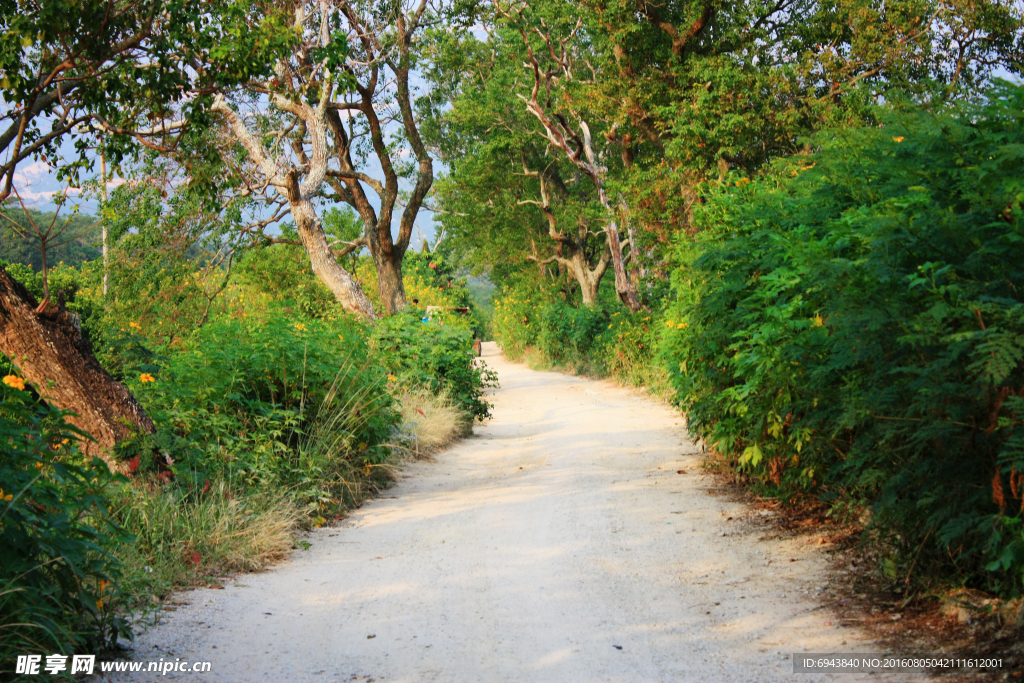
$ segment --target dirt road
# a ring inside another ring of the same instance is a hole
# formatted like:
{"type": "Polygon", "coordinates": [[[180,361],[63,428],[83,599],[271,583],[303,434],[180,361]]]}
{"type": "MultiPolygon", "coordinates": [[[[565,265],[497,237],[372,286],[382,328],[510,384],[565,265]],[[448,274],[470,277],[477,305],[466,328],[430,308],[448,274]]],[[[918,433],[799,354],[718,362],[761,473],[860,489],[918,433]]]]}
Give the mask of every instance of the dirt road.
{"type": "MultiPolygon", "coordinates": [[[[708,491],[715,483],[701,472],[698,451],[686,437],[680,416],[669,408],[609,383],[534,371],[506,362],[489,343],[484,357],[499,373],[501,388],[493,397],[495,419],[475,430],[474,436],[430,462],[413,464],[402,472],[399,484],[337,528],[319,530],[308,539],[312,546],[271,572],[243,576],[223,590],[199,590],[182,596],[188,602],[139,639],[135,660],[211,661],[213,674],[152,676],[149,680],[334,682],[347,680],[487,682],[522,681],[816,681],[830,678],[792,672],[790,652],[877,651],[853,630],[840,627],[815,598],[825,586],[825,556],[810,540],[761,540],[766,532],[751,509],[708,491]]],[[[869,680],[868,676],[845,675],[840,680],[869,680]]],[[[148,680],[142,673],[121,680],[148,680]]]]}

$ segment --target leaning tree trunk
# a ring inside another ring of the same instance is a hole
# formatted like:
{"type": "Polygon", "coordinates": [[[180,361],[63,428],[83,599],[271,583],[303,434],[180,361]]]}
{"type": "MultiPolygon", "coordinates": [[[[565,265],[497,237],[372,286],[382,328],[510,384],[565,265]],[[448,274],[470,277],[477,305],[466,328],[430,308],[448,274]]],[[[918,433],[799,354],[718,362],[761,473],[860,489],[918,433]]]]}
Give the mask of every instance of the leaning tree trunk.
{"type": "Polygon", "coordinates": [[[291,212],[302,244],[309,257],[313,272],[331,291],[343,308],[359,316],[371,319],[375,317],[372,304],[353,277],[338,261],[331,249],[321,224],[317,217],[310,201],[295,194],[290,198],[291,212]]]}
{"type": "Polygon", "coordinates": [[[43,399],[61,409],[75,412],[67,421],[89,434],[96,441],[82,443],[84,453],[101,456],[113,470],[118,468],[109,450],[117,443],[142,433],[150,434],[155,431],[154,425],[128,389],[113,379],[99,364],[75,317],[62,306],[48,304],[40,314],[35,311],[38,305],[30,293],[0,266],[0,349],[37,389],[43,399]]]}
{"type": "MultiPolygon", "coordinates": [[[[600,178],[595,174],[593,178],[598,190],[599,199],[609,214],[609,221],[607,227],[607,240],[611,255],[613,271],[615,276],[615,287],[620,300],[634,313],[638,312],[641,308],[634,283],[625,267],[617,221],[615,217],[615,211],[608,199],[600,178]]],[[[631,244],[631,249],[635,249],[635,245],[631,244]]]]}

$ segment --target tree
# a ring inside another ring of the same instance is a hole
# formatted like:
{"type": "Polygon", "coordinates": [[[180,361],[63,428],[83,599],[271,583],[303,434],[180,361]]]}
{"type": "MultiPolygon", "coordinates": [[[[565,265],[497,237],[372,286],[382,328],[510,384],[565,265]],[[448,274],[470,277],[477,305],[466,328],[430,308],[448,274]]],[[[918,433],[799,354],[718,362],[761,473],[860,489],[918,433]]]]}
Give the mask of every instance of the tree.
{"type": "Polygon", "coordinates": [[[425,0],[413,4],[336,1],[296,5],[293,27],[302,36],[289,55],[278,61],[273,79],[252,80],[243,87],[223,90],[215,97],[213,110],[225,120],[232,135],[247,153],[246,191],[258,193],[271,203],[285,198],[303,245],[317,274],[345,307],[366,317],[374,314],[368,300],[336,258],[367,246],[376,267],[380,297],[386,313],[391,314],[407,305],[400,269],[416,219],[433,184],[433,160],[422,137],[410,79],[421,58],[423,34],[442,23],[449,28],[458,28],[457,10],[436,10],[425,0]],[[357,212],[364,227],[361,237],[339,250],[330,249],[317,209],[330,198],[347,204],[357,212]],[[398,201],[404,202],[396,237],[391,233],[398,201]],[[404,176],[413,180],[412,189],[403,197],[399,182],[404,176]],[[384,180],[376,179],[367,169],[377,164],[384,180]],[[412,165],[400,161],[407,152],[415,160],[412,165]],[[248,120],[240,113],[245,106],[248,120]]]}
{"type": "MultiPolygon", "coordinates": [[[[101,251],[93,246],[95,233],[91,228],[95,227],[96,217],[80,212],[61,219],[70,223],[64,233],[79,236],[63,245],[48,249],[48,264],[59,262],[75,268],[84,262],[93,260],[101,255],[101,251]]],[[[0,246],[0,260],[28,265],[36,272],[41,272],[42,266],[41,253],[33,240],[22,238],[13,228],[0,226],[0,235],[2,239],[0,246]]],[[[43,212],[29,208],[28,213],[37,225],[47,225],[54,220],[54,212],[43,212]]],[[[22,231],[31,229],[31,225],[20,210],[10,210],[7,214],[19,223],[22,231]]]]}
{"type": "MultiPolygon", "coordinates": [[[[532,135],[518,134],[518,160],[500,142],[486,153],[477,147],[438,188],[445,210],[441,217],[442,224],[452,237],[445,249],[449,253],[458,252],[465,265],[478,264],[500,282],[510,270],[528,261],[537,265],[541,276],[558,280],[565,276],[577,286],[584,306],[596,303],[600,284],[611,259],[604,231],[593,227],[601,224],[605,213],[588,186],[569,175],[568,181],[562,177],[558,159],[545,158],[534,148],[532,135]],[[508,171],[518,163],[522,171],[508,171]]],[[[503,135],[494,131],[481,146],[503,135]]]]}
{"type": "MultiPolygon", "coordinates": [[[[576,228],[568,230],[560,228],[551,201],[551,192],[548,187],[551,182],[546,179],[551,173],[550,168],[539,171],[529,171],[524,162],[524,175],[538,180],[541,200],[520,200],[519,204],[531,204],[539,207],[548,225],[548,236],[557,243],[556,252],[544,260],[535,252],[526,258],[543,266],[554,262],[565,268],[579,284],[583,306],[594,305],[597,301],[600,282],[613,256],[610,248],[611,238],[594,253],[590,246],[591,238],[597,234],[590,229],[590,222],[582,215],[576,217],[576,228]]],[[[565,187],[558,177],[553,176],[554,185],[565,187]]]]}
{"type": "Polygon", "coordinates": [[[97,224],[79,225],[75,226],[73,220],[78,211],[78,206],[72,207],[72,216],[58,223],[60,210],[67,201],[67,191],[57,196],[58,210],[54,212],[48,223],[36,219],[14,189],[24,220],[17,220],[5,211],[0,210],[0,215],[8,224],[8,229],[19,237],[34,244],[38,250],[43,289],[43,300],[39,305],[37,312],[41,312],[50,302],[50,294],[48,277],[49,273],[48,255],[51,251],[75,242],[95,228],[97,224]]]}
{"type": "MultiPolygon", "coordinates": [[[[248,79],[267,70],[272,61],[267,56],[293,40],[287,31],[280,31],[277,11],[242,0],[31,0],[27,3],[0,0],[0,94],[2,98],[0,148],[5,158],[0,168],[0,202],[15,194],[15,172],[22,161],[34,157],[58,169],[58,176],[76,186],[83,170],[91,166],[86,135],[77,140],[78,159],[61,160],[58,147],[65,135],[79,127],[106,133],[103,142],[106,158],[119,162],[138,147],[167,150],[189,141],[193,124],[205,120],[210,88],[248,79]],[[165,115],[173,108],[179,117],[168,122],[165,115]]],[[[87,449],[103,451],[136,433],[153,431],[153,425],[129,392],[107,374],[96,360],[77,317],[58,305],[37,302],[21,285],[0,269],[0,349],[36,387],[43,398],[78,415],[71,419],[97,441],[87,449]]]]}
{"type": "Polygon", "coordinates": [[[80,169],[91,165],[85,138],[77,141],[79,159],[62,165],[58,147],[64,136],[85,124],[114,134],[106,142],[119,161],[132,142],[151,148],[170,149],[194,119],[203,119],[206,101],[203,96],[213,86],[243,81],[267,69],[267,56],[291,41],[287,31],[281,31],[278,13],[246,0],[32,0],[26,3],[0,0],[0,93],[2,99],[0,149],[6,159],[0,167],[0,202],[12,196],[16,166],[28,158],[38,158],[58,168],[62,177],[77,180],[80,169]],[[163,121],[163,116],[177,104],[180,117],[172,122],[163,121]],[[162,121],[156,125],[135,125],[145,119],[162,121]],[[260,17],[250,22],[246,14],[260,17]]]}
{"type": "MultiPolygon", "coordinates": [[[[354,96],[332,110],[331,125],[339,169],[329,173],[336,195],[357,211],[365,226],[365,238],[376,266],[380,298],[389,315],[407,306],[402,276],[402,261],[410,243],[414,223],[434,180],[433,161],[421,135],[410,83],[411,72],[423,58],[421,47],[424,32],[447,21],[443,11],[435,8],[426,0],[419,0],[408,6],[400,2],[338,2],[338,10],[352,39],[352,51],[344,67],[354,90],[354,96]],[[357,149],[356,137],[368,134],[372,152],[385,178],[382,184],[356,169],[366,165],[368,154],[357,149]],[[409,175],[415,178],[412,189],[405,198],[396,239],[392,234],[392,223],[399,192],[399,175],[409,175]],[[398,159],[406,148],[415,157],[416,171],[402,169],[398,159]],[[387,122],[401,124],[401,131],[390,145],[385,139],[387,122]],[[380,208],[375,210],[363,186],[368,185],[378,196],[380,208]],[[348,114],[349,131],[345,130],[339,114],[342,110],[348,114]],[[355,113],[361,118],[356,129],[355,113]]],[[[449,10],[449,20],[440,30],[459,28],[459,10],[449,10]]]]}
{"type": "MultiPolygon", "coordinates": [[[[294,100],[267,87],[272,105],[292,117],[291,126],[299,128],[309,136],[311,151],[308,156],[299,140],[292,146],[296,156],[288,163],[282,163],[280,158],[273,158],[260,139],[250,131],[241,115],[230,106],[223,94],[217,93],[212,109],[224,118],[233,136],[245,150],[263,180],[259,186],[254,181],[248,186],[263,194],[272,187],[280,197],[268,197],[268,202],[286,202],[303,246],[308,253],[313,271],[328,287],[343,306],[354,313],[367,317],[374,316],[372,306],[350,273],[342,267],[331,250],[316,210],[316,201],[322,190],[326,177],[328,160],[327,123],[328,106],[335,83],[328,72],[318,98],[313,104],[294,100]]],[[[296,11],[295,29],[302,30],[306,21],[302,4],[296,11]]],[[[288,64],[278,63],[278,80],[290,81],[288,64]]],[[[302,60],[306,54],[301,50],[296,56],[302,60]]],[[[286,134],[282,132],[277,135],[278,142],[286,134]]]]}
{"type": "Polygon", "coordinates": [[[606,227],[607,214],[590,179],[557,149],[553,150],[537,132],[537,122],[515,95],[522,87],[522,69],[518,59],[518,34],[512,41],[500,42],[495,35],[487,44],[470,37],[448,45],[438,73],[432,74],[435,88],[451,91],[443,98],[453,103],[431,134],[451,172],[439,185],[440,221],[451,238],[444,249],[478,271],[487,270],[494,281],[500,282],[513,270],[529,261],[538,265],[542,276],[560,279],[568,275],[568,289],[578,287],[583,304],[596,303],[598,290],[612,258],[606,227]]]}
{"type": "MultiPolygon", "coordinates": [[[[577,62],[575,37],[583,22],[578,19],[574,26],[565,22],[569,15],[562,17],[560,33],[554,33],[541,16],[528,12],[526,4],[511,10],[494,1],[494,6],[497,14],[521,36],[529,70],[532,76],[529,94],[516,93],[528,112],[541,124],[541,133],[551,148],[560,152],[593,183],[598,199],[608,214],[605,232],[614,273],[616,291],[622,302],[634,312],[641,308],[634,281],[629,276],[619,228],[620,217],[628,216],[625,200],[620,197],[617,208],[608,193],[608,167],[598,155],[585,107],[581,100],[573,98],[572,91],[578,88],[577,69],[582,69],[586,61],[577,62]],[[540,43],[534,45],[532,34],[540,37],[540,43]]],[[[616,139],[614,127],[605,136],[609,142],[616,139]]]]}

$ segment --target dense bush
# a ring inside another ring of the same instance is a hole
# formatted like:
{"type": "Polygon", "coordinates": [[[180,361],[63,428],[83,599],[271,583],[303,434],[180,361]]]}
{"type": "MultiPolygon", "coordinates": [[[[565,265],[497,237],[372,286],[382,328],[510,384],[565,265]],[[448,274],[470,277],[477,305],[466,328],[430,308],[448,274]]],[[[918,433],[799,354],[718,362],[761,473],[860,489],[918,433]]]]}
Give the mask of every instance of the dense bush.
{"type": "Polygon", "coordinates": [[[110,522],[108,494],[113,478],[104,463],[80,455],[76,444],[83,435],[64,422],[64,413],[41,404],[13,375],[0,389],[0,488],[0,558],[0,670],[12,671],[15,655],[31,652],[93,652],[130,633],[125,622],[110,608],[119,601],[115,582],[120,571],[110,552],[128,538],[123,530],[110,522]]]}
{"type": "Polygon", "coordinates": [[[428,321],[422,320],[423,310],[413,309],[378,321],[370,337],[375,361],[387,369],[391,380],[423,387],[433,392],[444,390],[455,403],[470,415],[482,420],[490,416],[490,406],[484,398],[485,389],[497,385],[497,376],[480,361],[474,361],[473,348],[473,333],[457,315],[437,316],[428,321]]]}
{"type": "MultiPolygon", "coordinates": [[[[270,247],[254,249],[244,254],[237,267],[236,279],[238,283],[262,294],[271,295],[278,306],[288,306],[309,317],[326,317],[335,311],[335,300],[329,289],[317,278],[312,275],[308,255],[301,247],[285,244],[278,244],[270,247]]],[[[292,235],[290,230],[284,236],[298,240],[297,235],[292,235]]]]}
{"type": "Polygon", "coordinates": [[[324,510],[353,503],[349,488],[336,480],[364,470],[370,472],[389,458],[389,441],[397,420],[383,370],[369,360],[361,326],[345,316],[334,321],[279,314],[248,318],[218,318],[163,352],[159,370],[126,372],[126,381],[159,428],[156,435],[122,446],[121,453],[133,471],[156,471],[198,490],[220,480],[246,488],[284,488],[297,494],[304,503],[324,510]]]}
{"type": "Polygon", "coordinates": [[[659,392],[664,388],[663,374],[656,360],[659,315],[646,310],[633,315],[621,304],[600,302],[592,306],[572,306],[560,297],[535,288],[513,287],[503,291],[495,306],[492,328],[505,354],[513,360],[521,360],[531,351],[540,355],[541,361],[579,373],[613,377],[626,384],[649,387],[659,392]]]}
{"type": "Polygon", "coordinates": [[[778,164],[771,175],[752,182],[731,173],[697,213],[701,233],[680,241],[675,283],[678,300],[669,312],[665,356],[680,403],[689,416],[691,428],[729,460],[780,494],[813,489],[838,508],[870,505],[888,576],[902,580],[914,571],[944,563],[960,580],[1016,596],[1024,589],[1024,346],[1024,223],[1021,206],[1024,189],[1024,88],[1002,85],[983,106],[955,108],[902,106],[879,114],[883,125],[818,135],[816,153],[778,164]]]}
{"type": "Polygon", "coordinates": [[[492,321],[492,331],[506,357],[515,361],[521,360],[529,349],[537,345],[540,332],[539,309],[551,299],[544,290],[534,289],[529,292],[519,288],[511,287],[502,290],[495,303],[495,312],[492,321]]]}

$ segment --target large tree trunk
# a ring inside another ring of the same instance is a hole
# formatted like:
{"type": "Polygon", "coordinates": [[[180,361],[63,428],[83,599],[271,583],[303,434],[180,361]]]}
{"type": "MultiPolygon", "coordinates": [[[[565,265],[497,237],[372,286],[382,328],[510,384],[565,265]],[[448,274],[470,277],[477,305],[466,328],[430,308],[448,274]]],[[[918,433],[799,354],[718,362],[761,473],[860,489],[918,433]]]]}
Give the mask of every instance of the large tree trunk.
{"type": "Polygon", "coordinates": [[[374,311],[371,303],[353,277],[338,261],[331,250],[322,226],[309,201],[300,197],[291,202],[291,212],[302,244],[309,257],[313,272],[331,291],[342,306],[347,310],[357,315],[368,318],[374,318],[374,311]]]}
{"type": "Polygon", "coordinates": [[[610,258],[610,252],[606,249],[596,265],[592,269],[582,248],[572,248],[571,258],[567,263],[569,271],[573,274],[581,289],[582,305],[591,306],[597,303],[600,282],[607,269],[610,258]]]}
{"type": "Polygon", "coordinates": [[[399,254],[394,251],[390,254],[374,251],[373,254],[378,276],[379,294],[387,315],[393,315],[407,306],[407,302],[402,273],[402,265],[403,255],[399,254]]]}
{"type": "Polygon", "coordinates": [[[0,266],[0,349],[19,369],[24,377],[36,387],[43,399],[61,409],[74,411],[76,415],[67,419],[70,423],[91,435],[96,441],[83,443],[82,448],[88,454],[102,456],[113,469],[117,467],[109,450],[117,443],[141,433],[149,434],[155,431],[154,425],[127,388],[115,381],[100,365],[94,356],[89,342],[82,334],[77,318],[62,306],[50,304],[40,313],[36,313],[37,303],[29,292],[0,266]]]}
{"type": "Polygon", "coordinates": [[[593,306],[597,301],[598,287],[599,283],[584,278],[576,277],[577,280],[581,288],[582,304],[585,306],[593,306]]]}

